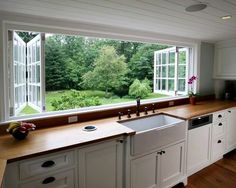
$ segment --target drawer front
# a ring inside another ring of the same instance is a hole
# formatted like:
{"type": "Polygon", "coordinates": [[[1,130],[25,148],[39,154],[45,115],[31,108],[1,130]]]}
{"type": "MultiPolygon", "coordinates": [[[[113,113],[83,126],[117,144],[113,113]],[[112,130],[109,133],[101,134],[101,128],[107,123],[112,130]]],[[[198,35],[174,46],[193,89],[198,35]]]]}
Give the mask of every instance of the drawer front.
{"type": "Polygon", "coordinates": [[[225,141],[223,137],[224,136],[220,137],[215,139],[213,139],[212,148],[212,154],[213,160],[219,158],[223,156],[225,147],[225,141]]]}
{"type": "Polygon", "coordinates": [[[75,188],[75,182],[74,180],[75,174],[73,169],[70,170],[61,172],[52,174],[50,174],[41,178],[32,181],[26,182],[28,183],[23,183],[19,185],[19,188],[75,188]]]}
{"type": "Polygon", "coordinates": [[[43,174],[55,170],[63,168],[72,166],[74,163],[74,151],[67,151],[69,152],[65,152],[54,155],[52,155],[45,157],[44,156],[30,159],[19,163],[20,173],[20,178],[21,180],[27,178],[29,178],[33,176],[43,174]]]}
{"type": "Polygon", "coordinates": [[[225,127],[226,125],[226,121],[220,121],[218,122],[213,124],[213,138],[214,138],[223,134],[224,134],[225,127]]]}
{"type": "Polygon", "coordinates": [[[226,116],[226,111],[218,111],[220,112],[215,112],[213,115],[213,123],[214,123],[225,120],[226,116]]]}

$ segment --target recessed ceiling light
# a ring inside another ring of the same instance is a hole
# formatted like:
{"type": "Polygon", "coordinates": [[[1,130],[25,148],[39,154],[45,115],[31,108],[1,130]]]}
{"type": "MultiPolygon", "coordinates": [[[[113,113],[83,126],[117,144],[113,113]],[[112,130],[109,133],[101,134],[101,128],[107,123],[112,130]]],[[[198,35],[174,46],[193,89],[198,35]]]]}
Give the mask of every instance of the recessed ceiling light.
{"type": "Polygon", "coordinates": [[[188,12],[195,12],[200,11],[206,8],[208,6],[206,4],[202,3],[197,3],[199,4],[195,4],[187,7],[184,9],[188,12]]]}
{"type": "Polygon", "coordinates": [[[221,19],[226,20],[232,18],[232,15],[225,15],[227,16],[222,16],[221,19]]]}

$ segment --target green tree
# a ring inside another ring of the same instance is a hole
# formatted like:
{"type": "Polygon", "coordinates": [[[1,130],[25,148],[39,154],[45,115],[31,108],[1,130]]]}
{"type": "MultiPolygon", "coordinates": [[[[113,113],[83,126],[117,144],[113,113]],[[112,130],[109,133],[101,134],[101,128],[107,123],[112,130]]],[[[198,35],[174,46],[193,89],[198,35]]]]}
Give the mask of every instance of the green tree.
{"type": "Polygon", "coordinates": [[[122,54],[122,56],[117,55],[116,51],[115,51],[114,47],[108,46],[101,48],[100,56],[95,60],[94,67],[93,71],[90,71],[83,75],[83,84],[88,88],[95,89],[99,89],[105,91],[106,93],[112,89],[121,87],[124,83],[125,85],[126,74],[128,70],[125,62],[125,58],[122,54]]]}
{"type": "Polygon", "coordinates": [[[64,57],[61,44],[55,37],[48,37],[46,41],[45,48],[45,57],[46,65],[45,63],[46,81],[46,89],[47,91],[52,90],[66,89],[67,88],[66,85],[66,66],[64,57]]]}
{"type": "Polygon", "coordinates": [[[16,32],[25,43],[27,43],[31,40],[40,33],[30,32],[23,32],[19,31],[17,32],[16,32]]]}
{"type": "Polygon", "coordinates": [[[128,64],[129,70],[130,68],[129,76],[131,83],[136,79],[142,80],[146,78],[152,82],[153,81],[154,67],[153,68],[154,60],[154,52],[161,49],[167,48],[167,46],[160,45],[156,44],[144,44],[140,46],[139,47],[137,53],[133,55],[133,56],[128,64]]]}
{"type": "Polygon", "coordinates": [[[141,97],[139,98],[144,98],[148,96],[151,92],[151,88],[149,84],[149,80],[147,79],[145,79],[141,82],[137,79],[136,78],[130,86],[129,89],[129,95],[134,98],[141,97]]]}

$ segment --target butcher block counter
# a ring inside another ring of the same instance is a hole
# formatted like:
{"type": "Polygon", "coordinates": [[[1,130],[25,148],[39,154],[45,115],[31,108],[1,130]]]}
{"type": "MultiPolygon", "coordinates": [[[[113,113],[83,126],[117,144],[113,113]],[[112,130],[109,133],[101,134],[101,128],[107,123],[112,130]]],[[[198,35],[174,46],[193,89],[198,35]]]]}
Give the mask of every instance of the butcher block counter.
{"type": "MultiPolygon", "coordinates": [[[[25,140],[20,141],[16,140],[10,135],[4,135],[0,137],[0,185],[3,178],[4,173],[5,169],[7,163],[31,157],[38,155],[52,152],[70,148],[77,147],[92,143],[95,143],[104,140],[124,136],[134,135],[136,133],[134,131],[118,123],[118,117],[112,117],[114,118],[109,118],[93,121],[81,123],[77,123],[68,125],[49,128],[42,129],[31,132],[30,133],[25,140]],[[87,132],[83,131],[83,127],[89,125],[93,125],[97,127],[97,131],[87,132]]],[[[236,102],[230,101],[211,100],[207,101],[199,102],[195,105],[188,104],[165,108],[156,110],[155,114],[162,113],[166,114],[186,120],[201,115],[225,109],[236,106],[236,102]]],[[[127,117],[123,115],[122,120],[127,119],[127,117]]],[[[148,116],[141,112],[141,116],[148,116]]],[[[132,114],[132,118],[137,118],[136,116],[132,114]]],[[[149,114],[154,115],[150,111],[149,114]]]]}

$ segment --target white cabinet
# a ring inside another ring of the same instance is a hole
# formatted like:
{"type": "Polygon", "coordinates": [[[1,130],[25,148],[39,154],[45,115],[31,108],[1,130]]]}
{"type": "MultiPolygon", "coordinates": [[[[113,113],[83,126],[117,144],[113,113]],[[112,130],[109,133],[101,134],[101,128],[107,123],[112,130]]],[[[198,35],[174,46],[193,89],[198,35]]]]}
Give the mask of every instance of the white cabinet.
{"type": "Polygon", "coordinates": [[[118,141],[114,140],[115,141],[106,142],[89,147],[84,148],[79,150],[79,187],[82,188],[123,188],[123,183],[122,179],[123,171],[123,146],[122,141],[118,141]]]}
{"type": "Polygon", "coordinates": [[[6,169],[5,178],[5,187],[8,188],[56,188],[77,188],[77,184],[76,175],[77,173],[75,156],[76,154],[75,150],[69,150],[46,155],[44,155],[8,164],[6,169]]]}
{"type": "Polygon", "coordinates": [[[236,108],[232,108],[227,110],[227,118],[226,135],[226,152],[228,152],[236,148],[236,108]]]}
{"type": "Polygon", "coordinates": [[[214,72],[214,76],[215,78],[224,79],[235,79],[236,77],[236,65],[235,61],[236,57],[236,39],[229,41],[224,41],[216,44],[215,47],[215,53],[214,72]]]}
{"type": "Polygon", "coordinates": [[[160,183],[162,188],[164,187],[168,187],[173,186],[173,185],[184,177],[184,163],[185,157],[184,152],[185,154],[184,147],[185,149],[183,141],[182,143],[177,144],[163,149],[162,154],[160,158],[160,183]]]}
{"type": "Polygon", "coordinates": [[[225,150],[225,132],[227,124],[227,110],[224,110],[220,111],[213,113],[213,117],[212,134],[212,138],[211,155],[211,163],[212,163],[222,158],[225,150]]]}
{"type": "Polygon", "coordinates": [[[131,188],[156,188],[158,187],[157,183],[158,175],[158,156],[156,152],[155,153],[149,154],[133,160],[131,162],[131,188]]]}
{"type": "Polygon", "coordinates": [[[131,160],[131,188],[160,188],[170,187],[182,181],[184,177],[184,157],[185,159],[184,150],[184,142],[173,145],[151,154],[145,155],[135,159],[131,160]]]}
{"type": "Polygon", "coordinates": [[[207,125],[202,126],[188,131],[188,141],[187,160],[187,171],[188,175],[190,175],[194,173],[207,166],[210,162],[211,141],[211,124],[207,124],[207,125]]]}

